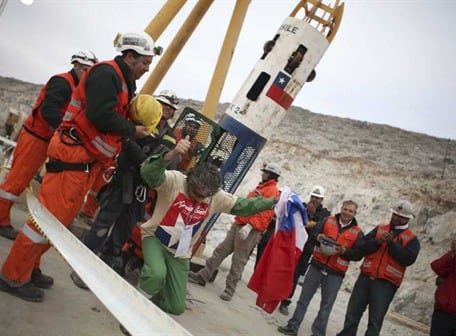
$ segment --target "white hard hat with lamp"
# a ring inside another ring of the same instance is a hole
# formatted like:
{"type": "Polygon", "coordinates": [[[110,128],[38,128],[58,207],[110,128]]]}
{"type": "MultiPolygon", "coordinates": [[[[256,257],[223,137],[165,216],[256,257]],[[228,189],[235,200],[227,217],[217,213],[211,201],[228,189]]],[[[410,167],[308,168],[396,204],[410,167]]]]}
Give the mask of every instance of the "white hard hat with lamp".
{"type": "Polygon", "coordinates": [[[75,61],[83,65],[91,66],[98,62],[98,60],[94,53],[91,51],[78,51],[78,52],[73,55],[72,55],[70,64],[71,63],[72,65],[75,61]]]}
{"type": "Polygon", "coordinates": [[[170,106],[175,110],[178,109],[179,100],[173,90],[162,90],[155,98],[160,102],[170,106]]]}
{"type": "Polygon", "coordinates": [[[201,127],[202,123],[201,119],[197,118],[195,114],[191,113],[190,113],[186,115],[185,119],[185,123],[192,123],[201,127]]]}
{"type": "Polygon", "coordinates": [[[122,52],[126,50],[135,50],[138,54],[146,56],[152,56],[161,55],[163,48],[155,46],[155,43],[151,36],[144,32],[138,33],[132,33],[118,34],[115,39],[114,42],[117,51],[122,52]]]}
{"type": "Polygon", "coordinates": [[[412,206],[410,202],[406,200],[399,200],[393,208],[391,208],[392,213],[397,215],[401,217],[408,218],[410,219],[414,217],[414,215],[412,211],[412,206]]]}
{"type": "Polygon", "coordinates": [[[263,171],[275,174],[275,175],[280,176],[281,174],[281,170],[280,165],[274,162],[264,162],[261,171],[263,171]]]}
{"type": "Polygon", "coordinates": [[[322,186],[316,185],[318,186],[314,186],[310,195],[318,198],[324,198],[325,190],[322,186]]]}

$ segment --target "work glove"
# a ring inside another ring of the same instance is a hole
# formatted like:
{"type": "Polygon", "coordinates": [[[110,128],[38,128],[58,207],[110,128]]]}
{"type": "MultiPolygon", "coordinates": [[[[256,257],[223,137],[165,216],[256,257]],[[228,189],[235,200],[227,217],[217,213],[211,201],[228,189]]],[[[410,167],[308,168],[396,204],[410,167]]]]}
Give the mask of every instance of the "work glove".
{"type": "Polygon", "coordinates": [[[238,234],[240,238],[240,239],[245,240],[247,238],[249,234],[252,229],[252,225],[248,223],[247,223],[239,230],[238,234]]]}

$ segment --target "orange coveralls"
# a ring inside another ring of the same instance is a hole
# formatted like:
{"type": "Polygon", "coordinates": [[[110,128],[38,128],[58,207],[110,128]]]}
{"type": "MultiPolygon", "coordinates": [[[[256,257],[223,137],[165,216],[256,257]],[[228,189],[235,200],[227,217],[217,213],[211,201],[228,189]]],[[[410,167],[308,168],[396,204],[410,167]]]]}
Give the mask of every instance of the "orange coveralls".
{"type": "MultiPolygon", "coordinates": [[[[47,168],[38,197],[39,201],[65,226],[70,225],[83,204],[84,198],[105,163],[110,162],[120,150],[120,146],[113,147],[122,136],[132,136],[135,131],[135,125],[128,120],[129,101],[134,92],[135,84],[126,85],[124,78],[129,78],[129,72],[123,74],[124,69],[129,70],[128,66],[119,55],[114,61],[102,62],[98,63],[89,69],[83,76],[79,85],[73,93],[72,100],[64,117],[64,121],[51,139],[48,150],[49,162],[60,162],[67,166],[78,165],[78,169],[67,169],[52,171],[48,163],[47,168]],[[91,123],[86,116],[90,114],[98,118],[101,127],[103,122],[111,122],[115,118],[118,133],[99,132],[95,124],[91,123]],[[94,150],[95,140],[111,150],[109,155],[94,150]],[[88,105],[89,95],[91,100],[96,102],[99,96],[104,96],[99,105],[95,105],[90,111],[84,108],[88,105]],[[118,81],[117,85],[107,86],[105,82],[111,80],[118,81]],[[113,100],[114,110],[111,104],[103,104],[108,99],[113,100]],[[103,74],[90,76],[95,69],[103,74]],[[99,92],[98,87],[104,87],[105,92],[99,92]],[[80,169],[80,165],[87,165],[85,169],[80,169]],[[90,85],[93,90],[85,90],[90,85]],[[72,135],[72,130],[77,130],[72,135]]],[[[30,281],[33,270],[39,266],[41,257],[51,246],[46,238],[41,235],[31,220],[28,220],[14,241],[9,254],[2,267],[1,274],[3,280],[19,286],[30,281]]]]}
{"type": "Polygon", "coordinates": [[[11,225],[10,212],[11,208],[18,198],[27,187],[34,176],[46,160],[49,141],[53,134],[54,130],[57,126],[70,101],[72,92],[79,81],[75,71],[71,70],[70,72],[59,74],[52,77],[42,88],[33,108],[32,114],[27,119],[21,132],[15,149],[11,168],[0,187],[0,226],[7,226],[11,225]],[[43,106],[47,115],[55,119],[56,125],[50,125],[48,121],[43,117],[43,106]]]}

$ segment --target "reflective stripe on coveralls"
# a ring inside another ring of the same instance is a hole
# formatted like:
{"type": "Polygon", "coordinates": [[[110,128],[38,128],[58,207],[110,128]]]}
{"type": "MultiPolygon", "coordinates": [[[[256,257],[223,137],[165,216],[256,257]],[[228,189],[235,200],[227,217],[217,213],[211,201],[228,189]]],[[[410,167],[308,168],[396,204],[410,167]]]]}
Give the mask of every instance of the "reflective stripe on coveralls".
{"type": "Polygon", "coordinates": [[[37,172],[46,160],[48,147],[49,143],[32,134],[24,129],[22,129],[14,152],[11,168],[4,180],[0,188],[0,226],[6,226],[11,225],[11,221],[10,216],[11,208],[30,183],[37,172]]]}
{"type": "Polygon", "coordinates": [[[28,225],[24,225],[21,231],[27,237],[34,243],[37,244],[47,244],[49,243],[47,239],[37,232],[29,227],[28,225]]]}
{"type": "Polygon", "coordinates": [[[19,198],[15,195],[11,193],[5,191],[1,189],[0,190],[0,198],[3,198],[14,202],[18,202],[19,198]]]}

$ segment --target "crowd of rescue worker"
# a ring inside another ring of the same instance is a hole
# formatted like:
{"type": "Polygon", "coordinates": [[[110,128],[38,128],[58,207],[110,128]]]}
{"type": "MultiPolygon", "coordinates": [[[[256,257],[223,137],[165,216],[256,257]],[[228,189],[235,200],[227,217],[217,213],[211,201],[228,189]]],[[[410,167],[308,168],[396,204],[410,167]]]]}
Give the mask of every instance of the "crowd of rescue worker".
{"type": "MultiPolygon", "coordinates": [[[[415,262],[421,249],[418,238],[408,225],[413,216],[411,202],[402,199],[391,207],[391,218],[365,234],[356,218],[358,206],[355,200],[345,199],[334,216],[323,204],[325,189],[321,186],[314,186],[306,203],[287,188],[279,188],[280,164],[269,161],[262,166],[260,183],[245,198],[223,191],[219,165],[209,161],[197,162],[206,149],[197,136],[204,123],[202,118],[190,112],[183,117],[183,127],[171,127],[180,100],[172,90],[163,90],[154,96],[136,93],[136,81],[148,71],[154,57],[162,52],[147,33],[120,34],[114,44],[120,54],[112,60],[98,61],[93,51],[80,51],[71,56],[72,70],[52,76],[42,88],[30,115],[24,123],[18,139],[10,169],[0,186],[0,235],[14,242],[0,270],[0,290],[28,301],[41,302],[54,282],[52,277],[43,273],[40,267],[41,258],[51,246],[29,218],[19,232],[11,223],[11,208],[44,165],[45,169],[37,199],[66,227],[78,216],[90,224],[90,231],[82,238],[84,244],[120,275],[131,269],[138,269],[138,287],[163,311],[176,315],[185,313],[187,282],[203,286],[212,281],[222,261],[232,254],[231,265],[221,299],[228,302],[232,299],[247,263],[256,247],[255,275],[270,272],[259,281],[253,276],[248,286],[259,293],[257,303],[262,302],[266,311],[273,312],[277,306],[281,314],[287,315],[298,284],[303,286],[292,315],[287,324],[277,329],[282,334],[297,335],[313,296],[320,287],[320,307],[311,327],[312,336],[325,336],[330,314],[350,262],[363,260],[347,306],[345,320],[338,335],[356,335],[364,311],[369,308],[366,336],[379,335],[389,306],[402,282],[407,268],[415,262]],[[204,231],[205,219],[218,212],[235,215],[233,224],[204,267],[197,272],[189,271],[194,246],[204,231]]],[[[430,335],[456,335],[456,238],[448,252],[432,262],[431,266],[438,277],[430,335]]],[[[78,288],[90,289],[75,271],[69,275],[78,288]]]]}

